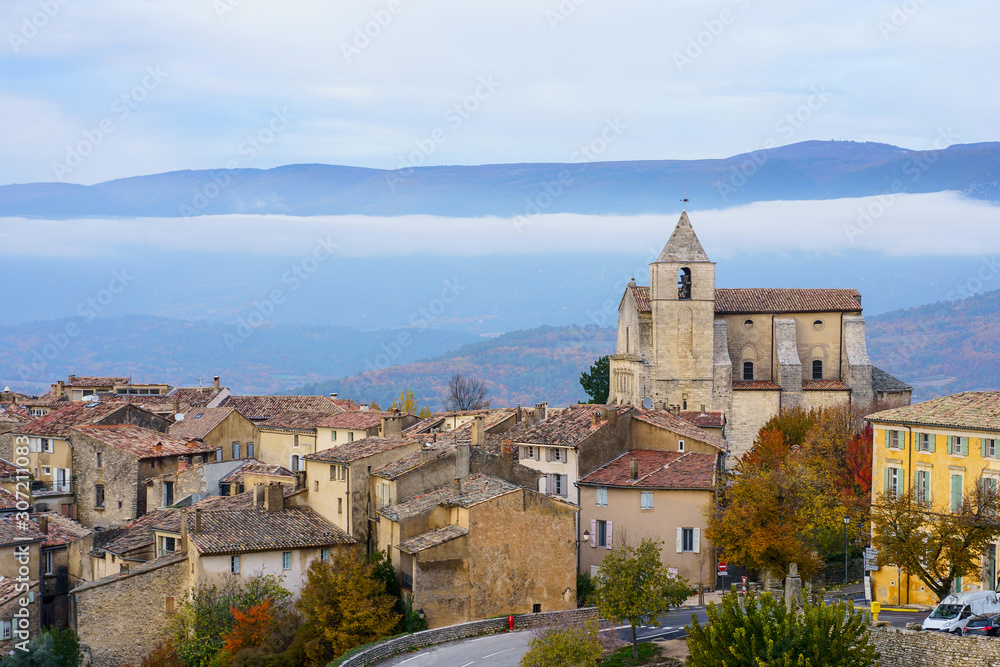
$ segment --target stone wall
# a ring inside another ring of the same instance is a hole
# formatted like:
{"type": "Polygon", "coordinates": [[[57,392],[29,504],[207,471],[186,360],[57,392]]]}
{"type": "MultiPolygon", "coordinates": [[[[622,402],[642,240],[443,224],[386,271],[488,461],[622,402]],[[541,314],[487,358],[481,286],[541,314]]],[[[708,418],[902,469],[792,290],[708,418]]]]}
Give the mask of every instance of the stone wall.
{"type": "MultiPolygon", "coordinates": [[[[839,562],[833,562],[827,563],[824,569],[824,574],[825,584],[827,585],[844,583],[844,564],[842,560],[839,562]]],[[[864,559],[852,559],[848,561],[848,582],[854,582],[862,580],[864,576],[864,559]]]]}
{"type": "Polygon", "coordinates": [[[78,636],[81,643],[89,647],[95,667],[138,663],[166,636],[173,611],[184,596],[187,586],[187,559],[162,566],[103,582],[83,586],[74,591],[78,636]]]}
{"type": "MultiPolygon", "coordinates": [[[[416,633],[383,642],[356,653],[339,663],[339,667],[362,667],[375,664],[381,661],[411,650],[461,639],[508,631],[508,618],[502,617],[449,626],[416,633]]],[[[515,630],[527,629],[542,626],[599,619],[596,607],[572,610],[515,616],[515,630]]]]}
{"type": "Polygon", "coordinates": [[[872,642],[881,655],[879,667],[937,667],[965,665],[1000,665],[1000,641],[991,637],[965,637],[936,632],[911,631],[893,627],[873,628],[871,635],[872,642]]]}
{"type": "Polygon", "coordinates": [[[727,440],[733,457],[738,458],[750,450],[760,428],[773,416],[779,413],[780,398],[781,392],[774,390],[742,390],[733,392],[732,408],[731,413],[727,415],[727,440]]]}

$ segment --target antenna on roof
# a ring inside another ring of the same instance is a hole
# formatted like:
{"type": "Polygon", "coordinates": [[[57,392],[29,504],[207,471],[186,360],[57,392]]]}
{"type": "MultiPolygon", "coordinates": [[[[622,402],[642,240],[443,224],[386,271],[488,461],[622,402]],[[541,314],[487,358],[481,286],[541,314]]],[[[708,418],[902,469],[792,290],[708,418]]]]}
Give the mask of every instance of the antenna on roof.
{"type": "Polygon", "coordinates": [[[651,398],[647,397],[642,400],[642,404],[643,408],[648,410],[653,408],[653,402],[651,398]]]}
{"type": "MultiPolygon", "coordinates": [[[[686,205],[690,200],[686,196],[686,190],[682,193],[682,197],[681,202],[686,205]]],[[[686,206],[683,206],[684,210],[686,210],[686,206]]]]}

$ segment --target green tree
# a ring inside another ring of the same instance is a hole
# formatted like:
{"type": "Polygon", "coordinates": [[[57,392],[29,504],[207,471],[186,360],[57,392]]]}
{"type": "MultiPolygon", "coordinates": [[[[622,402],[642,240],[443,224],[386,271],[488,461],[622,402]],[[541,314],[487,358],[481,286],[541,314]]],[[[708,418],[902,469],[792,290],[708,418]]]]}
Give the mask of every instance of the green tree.
{"type": "Polygon", "coordinates": [[[609,356],[606,355],[596,360],[591,366],[589,370],[582,373],[580,379],[580,383],[584,390],[590,397],[590,404],[607,404],[610,388],[610,371],[609,356]]]}
{"type": "Polygon", "coordinates": [[[766,431],[779,431],[784,435],[791,448],[797,448],[804,445],[809,434],[817,420],[817,413],[813,410],[806,410],[800,407],[784,409],[769,419],[759,430],[758,435],[766,431]]]}
{"type": "Polygon", "coordinates": [[[82,663],[83,657],[78,640],[72,630],[47,630],[31,638],[27,644],[27,652],[15,648],[10,655],[4,655],[0,663],[4,667],[77,667],[82,663]]]}
{"type": "Polygon", "coordinates": [[[757,667],[873,667],[880,656],[870,642],[864,614],[842,603],[811,605],[807,604],[801,612],[793,613],[769,594],[758,595],[750,594],[741,602],[735,593],[723,597],[721,605],[710,604],[706,610],[708,619],[703,627],[694,615],[688,630],[688,647],[691,654],[686,664],[696,667],[741,667],[748,664],[757,667]]]}
{"type": "Polygon", "coordinates": [[[403,389],[400,393],[399,397],[395,398],[390,406],[389,410],[392,411],[398,410],[402,412],[417,415],[423,417],[427,417],[431,416],[431,412],[428,406],[420,408],[412,390],[403,389]]]}
{"type": "Polygon", "coordinates": [[[631,627],[633,650],[633,657],[638,657],[636,629],[648,619],[654,619],[682,603],[691,592],[686,580],[669,574],[667,567],[661,561],[662,540],[644,539],[636,546],[629,545],[625,540],[619,540],[617,547],[605,556],[601,564],[597,580],[596,603],[602,617],[617,622],[628,622],[631,627]]]}
{"type": "Polygon", "coordinates": [[[378,576],[375,565],[364,555],[353,550],[349,551],[338,550],[330,561],[314,560],[307,571],[307,580],[296,606],[305,618],[305,628],[312,638],[305,647],[306,655],[314,664],[323,664],[352,648],[390,635],[401,618],[395,611],[395,599],[387,593],[385,579],[378,576]]]}
{"type": "Polygon", "coordinates": [[[879,560],[915,575],[941,599],[950,593],[957,577],[978,577],[980,573],[980,558],[990,544],[1000,536],[1000,494],[980,479],[973,489],[962,498],[961,506],[948,513],[936,512],[931,505],[916,498],[911,490],[900,495],[878,494],[872,510],[873,546],[879,550],[879,560]]]}
{"type": "Polygon", "coordinates": [[[519,663],[521,667],[596,667],[600,661],[602,650],[597,622],[588,621],[581,624],[574,624],[563,627],[550,627],[531,640],[528,651],[519,663]]]}

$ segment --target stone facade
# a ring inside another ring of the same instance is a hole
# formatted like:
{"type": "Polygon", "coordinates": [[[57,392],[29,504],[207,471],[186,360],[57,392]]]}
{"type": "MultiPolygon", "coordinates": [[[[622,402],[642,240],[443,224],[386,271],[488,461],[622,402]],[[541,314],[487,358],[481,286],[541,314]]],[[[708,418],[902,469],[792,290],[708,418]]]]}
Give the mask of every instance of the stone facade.
{"type": "Polygon", "coordinates": [[[913,631],[892,627],[871,629],[871,641],[880,654],[879,667],[939,667],[951,665],[1000,665],[1000,642],[996,638],[972,636],[964,637],[938,632],[913,631]]]}
{"type": "Polygon", "coordinates": [[[12,635],[10,640],[0,640],[0,651],[4,656],[16,645],[37,636],[40,632],[41,624],[41,597],[37,580],[19,582],[15,579],[3,583],[0,587],[0,622],[11,624],[12,635]]]}
{"type": "Polygon", "coordinates": [[[185,558],[153,565],[133,573],[94,582],[75,589],[76,628],[80,642],[90,648],[93,664],[97,667],[137,664],[166,636],[172,615],[185,594],[189,584],[187,572],[188,563],[185,558]]]}
{"type": "Polygon", "coordinates": [[[649,406],[662,409],[724,411],[727,427],[723,434],[736,457],[749,449],[760,425],[785,408],[825,408],[844,404],[869,405],[874,401],[873,370],[867,353],[860,295],[856,290],[785,289],[715,289],[715,267],[700,244],[685,211],[659,258],[650,265],[650,287],[629,283],[619,307],[617,347],[610,364],[610,403],[649,406]],[[745,390],[755,393],[752,397],[740,396],[745,390]],[[770,390],[774,396],[755,395],[770,390]]]}

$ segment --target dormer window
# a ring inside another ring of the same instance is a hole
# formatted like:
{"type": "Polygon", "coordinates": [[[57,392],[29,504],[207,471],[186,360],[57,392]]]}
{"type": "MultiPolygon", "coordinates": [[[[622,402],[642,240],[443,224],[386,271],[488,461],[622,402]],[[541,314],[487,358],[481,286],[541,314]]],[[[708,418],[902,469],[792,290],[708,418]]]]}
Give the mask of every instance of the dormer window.
{"type": "Polygon", "coordinates": [[[685,267],[679,270],[678,275],[678,299],[683,300],[691,299],[691,289],[692,287],[691,272],[689,268],[685,267]]]}

